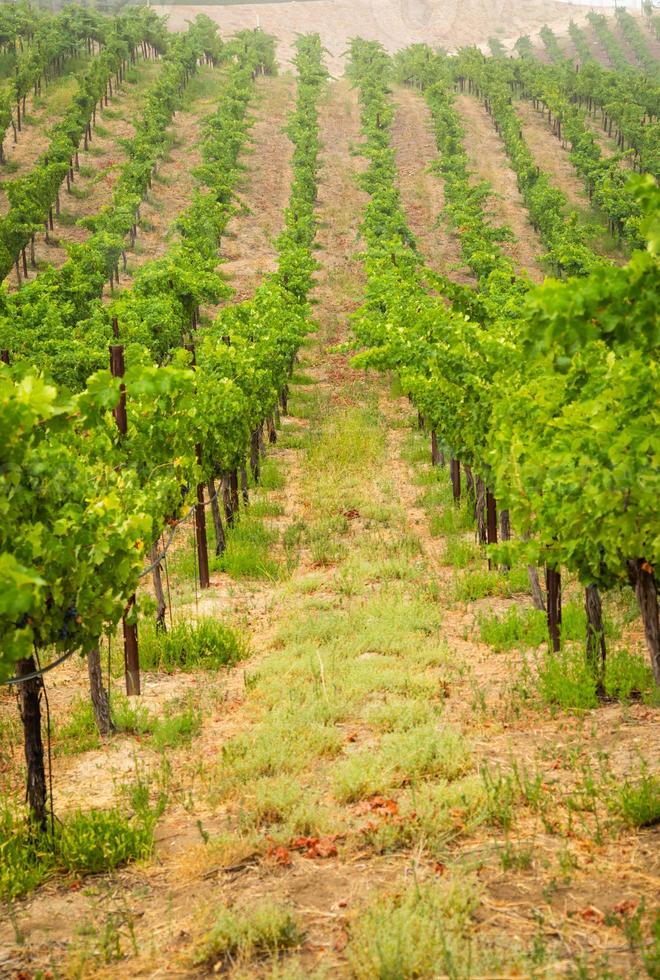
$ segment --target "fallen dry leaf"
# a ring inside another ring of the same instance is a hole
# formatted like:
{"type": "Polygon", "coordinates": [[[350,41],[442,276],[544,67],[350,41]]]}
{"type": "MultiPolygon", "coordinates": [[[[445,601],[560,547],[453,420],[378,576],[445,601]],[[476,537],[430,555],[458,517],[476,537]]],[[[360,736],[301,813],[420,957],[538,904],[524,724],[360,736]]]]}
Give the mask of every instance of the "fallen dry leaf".
{"type": "Polygon", "coordinates": [[[266,852],[266,858],[271,861],[280,866],[287,867],[291,865],[291,856],[289,850],[285,847],[281,845],[271,845],[266,852]]]}
{"type": "Polygon", "coordinates": [[[290,847],[293,850],[298,850],[303,852],[303,856],[309,858],[327,858],[337,856],[337,849],[336,842],[338,835],[324,837],[298,837],[291,840],[290,847]]]}
{"type": "Polygon", "coordinates": [[[367,800],[363,801],[357,808],[357,813],[375,813],[384,817],[398,815],[398,805],[395,800],[378,795],[367,800]]]}
{"type": "Polygon", "coordinates": [[[636,910],[638,904],[635,900],[627,899],[622,901],[613,907],[613,911],[618,914],[625,916],[629,914],[633,914],[636,910]]]}
{"type": "Polygon", "coordinates": [[[592,922],[599,925],[603,923],[605,918],[604,913],[594,906],[588,906],[579,911],[579,915],[586,921],[592,922]]]}

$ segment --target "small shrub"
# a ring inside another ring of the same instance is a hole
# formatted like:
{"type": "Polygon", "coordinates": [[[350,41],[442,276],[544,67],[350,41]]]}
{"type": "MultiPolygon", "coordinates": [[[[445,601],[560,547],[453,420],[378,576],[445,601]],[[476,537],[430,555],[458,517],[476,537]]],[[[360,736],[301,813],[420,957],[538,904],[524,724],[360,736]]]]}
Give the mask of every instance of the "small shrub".
{"type": "Polygon", "coordinates": [[[468,965],[471,959],[466,936],[471,917],[479,902],[479,885],[472,879],[457,878],[435,883],[422,884],[414,883],[399,893],[378,898],[353,923],[346,953],[352,976],[357,980],[428,978],[443,975],[455,977],[474,975],[468,965]]]}
{"type": "Polygon", "coordinates": [[[619,649],[615,649],[607,652],[605,668],[604,687],[606,696],[626,701],[633,696],[647,696],[653,694],[655,687],[651,668],[647,660],[638,654],[619,649]]]}
{"type": "Polygon", "coordinates": [[[480,551],[478,545],[471,541],[459,536],[452,536],[447,538],[442,562],[455,568],[467,568],[472,562],[480,557],[480,551]]]}
{"type": "Polygon", "coordinates": [[[271,902],[264,902],[249,909],[226,908],[222,910],[204,940],[194,962],[198,966],[204,966],[219,973],[237,963],[249,961],[267,955],[273,956],[297,946],[302,940],[303,934],[291,910],[271,902]]]}
{"type": "Polygon", "coordinates": [[[589,709],[597,706],[596,680],[586,661],[584,650],[563,649],[559,652],[545,654],[541,661],[538,671],[539,692],[542,699],[547,705],[555,705],[564,709],[589,709]]]}
{"type": "Polygon", "coordinates": [[[202,724],[202,713],[189,703],[184,711],[177,714],[170,709],[163,719],[159,719],[152,724],[152,745],[158,751],[162,751],[166,748],[174,748],[184,745],[188,745],[201,730],[202,724]]]}
{"type": "Polygon", "coordinates": [[[57,853],[61,867],[67,871],[92,874],[108,871],[128,862],[147,857],[152,850],[154,822],[143,813],[130,821],[117,809],[107,810],[93,810],[87,813],[79,812],[68,818],[63,825],[57,840],[57,853]]]}
{"type": "Polygon", "coordinates": [[[224,666],[231,666],[248,656],[249,650],[247,642],[231,628],[212,618],[204,618],[195,623],[181,621],[166,632],[144,630],[141,636],[140,658],[143,668],[149,670],[159,670],[169,673],[179,670],[188,671],[203,669],[216,670],[224,666]]]}
{"type": "Polygon", "coordinates": [[[660,778],[644,770],[641,778],[634,782],[627,780],[618,791],[613,802],[613,807],[621,816],[625,823],[632,827],[647,827],[654,826],[660,823],[660,778]]]}
{"type": "Polygon", "coordinates": [[[526,609],[522,610],[517,606],[511,606],[502,617],[493,613],[481,614],[478,618],[478,623],[481,641],[492,647],[495,651],[499,652],[523,646],[536,648],[548,640],[548,635],[546,617],[544,611],[533,609],[526,609]]]}
{"type": "Polygon", "coordinates": [[[426,776],[443,777],[449,781],[456,779],[468,772],[471,767],[471,755],[466,742],[459,733],[447,726],[438,732],[431,724],[401,732],[392,732],[383,736],[380,746],[355,753],[337,768],[335,776],[335,795],[340,802],[353,802],[378,793],[386,793],[426,776]]]}

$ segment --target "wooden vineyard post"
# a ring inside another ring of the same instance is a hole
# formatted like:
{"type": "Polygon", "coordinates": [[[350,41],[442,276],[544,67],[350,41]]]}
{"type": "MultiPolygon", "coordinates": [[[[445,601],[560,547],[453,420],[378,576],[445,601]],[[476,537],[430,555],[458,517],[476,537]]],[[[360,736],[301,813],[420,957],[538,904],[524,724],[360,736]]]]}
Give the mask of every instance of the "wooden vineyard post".
{"type": "MultiPolygon", "coordinates": [[[[42,682],[41,676],[20,682],[19,688],[19,706],[24,735],[24,747],[27,775],[27,800],[29,808],[30,820],[35,827],[44,832],[47,828],[47,794],[44,758],[44,749],[41,732],[41,710],[40,706],[42,682]]],[[[17,660],[17,677],[27,677],[36,672],[37,668],[35,656],[17,660]]]]}
{"type": "MultiPolygon", "coordinates": [[[[197,502],[195,506],[195,528],[198,556],[200,588],[205,589],[209,587],[210,582],[207,537],[206,528],[204,494],[204,483],[198,483],[196,488],[197,502]]],[[[202,451],[201,444],[196,444],[197,460],[201,467],[202,451]]]]}
{"type": "Polygon", "coordinates": [[[439,448],[437,433],[434,428],[431,432],[431,462],[433,466],[439,465],[444,466],[444,458],[442,453],[439,448]]]}
{"type": "Polygon", "coordinates": [[[450,461],[450,473],[454,503],[459,503],[461,496],[461,483],[460,462],[456,459],[452,457],[450,461]]]}
{"type": "MultiPolygon", "coordinates": [[[[204,497],[205,483],[201,482],[196,485],[196,497],[197,501],[194,511],[194,519],[196,540],[198,556],[199,576],[200,588],[205,589],[210,586],[210,581],[205,506],[204,497]]],[[[191,367],[195,368],[196,362],[194,345],[186,343],[185,347],[192,355],[191,367]]],[[[197,443],[195,447],[197,462],[201,469],[202,463],[202,445],[197,443]]]]}
{"type": "Polygon", "coordinates": [[[251,435],[250,454],[250,463],[253,479],[255,483],[259,483],[260,477],[260,428],[253,430],[251,435]]]}
{"type": "Polygon", "coordinates": [[[548,630],[553,652],[558,652],[560,648],[561,626],[561,576],[559,571],[546,565],[546,593],[548,630]]]}
{"type": "Polygon", "coordinates": [[[233,514],[237,514],[239,510],[239,493],[238,470],[234,469],[229,472],[229,481],[230,501],[233,514]]]}
{"type": "Polygon", "coordinates": [[[486,488],[483,479],[477,475],[475,482],[475,501],[474,510],[477,526],[478,540],[480,545],[485,545],[488,539],[487,535],[485,514],[486,508],[486,488]]]}
{"type": "MultiPolygon", "coordinates": [[[[127,621],[136,604],[136,597],[134,593],[129,599],[122,621],[124,640],[125,679],[127,695],[132,696],[141,694],[138,640],[137,625],[128,623],[127,621]]],[[[127,433],[126,388],[122,382],[120,386],[120,395],[119,402],[113,411],[119,433],[124,437],[127,433]]],[[[110,345],[110,367],[112,376],[122,378],[125,372],[123,345],[119,344],[110,345]]]]}
{"type": "MultiPolygon", "coordinates": [[[[487,544],[496,544],[498,539],[497,532],[497,516],[496,501],[494,496],[488,489],[486,492],[486,522],[487,544]]],[[[493,566],[489,557],[489,569],[493,566]]]]}
{"type": "Polygon", "coordinates": [[[591,584],[585,587],[585,609],[587,622],[586,629],[586,654],[587,662],[596,680],[598,693],[602,695],[606,658],[606,647],[604,629],[602,617],[602,606],[599,591],[595,584],[591,584]]]}
{"type": "Polygon", "coordinates": [[[660,687],[660,620],[658,600],[658,588],[655,576],[655,569],[644,559],[628,560],[629,579],[635,591],[640,610],[647,647],[656,684],[660,687]]]}

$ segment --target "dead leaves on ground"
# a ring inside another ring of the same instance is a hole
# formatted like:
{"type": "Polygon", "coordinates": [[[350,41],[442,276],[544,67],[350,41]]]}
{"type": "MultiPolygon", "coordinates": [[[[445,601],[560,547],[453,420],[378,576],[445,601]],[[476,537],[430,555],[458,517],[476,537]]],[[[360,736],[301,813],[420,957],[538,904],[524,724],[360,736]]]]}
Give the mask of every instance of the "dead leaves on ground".
{"type": "Polygon", "coordinates": [[[338,856],[337,842],[341,835],[323,836],[300,836],[292,838],[287,846],[272,842],[266,853],[266,859],[271,862],[281,867],[289,867],[292,863],[292,852],[299,852],[302,857],[310,859],[326,859],[338,856]]]}

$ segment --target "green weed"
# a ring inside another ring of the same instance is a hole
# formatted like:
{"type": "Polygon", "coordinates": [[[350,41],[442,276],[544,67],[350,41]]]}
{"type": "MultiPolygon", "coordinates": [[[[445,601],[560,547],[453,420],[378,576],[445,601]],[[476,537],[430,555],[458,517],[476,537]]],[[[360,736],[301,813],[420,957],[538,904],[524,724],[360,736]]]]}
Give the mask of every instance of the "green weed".
{"type": "Polygon", "coordinates": [[[378,810],[371,814],[361,832],[360,844],[366,843],[379,854],[405,849],[423,848],[434,856],[441,857],[446,851],[448,844],[464,833],[472,833],[486,818],[486,795],[482,781],[476,775],[469,775],[451,782],[441,779],[415,785],[404,791],[397,801],[398,811],[392,816],[387,809],[379,818],[378,810]]]}
{"type": "Polygon", "coordinates": [[[498,652],[509,650],[523,646],[536,648],[548,640],[547,622],[545,614],[542,610],[530,609],[521,609],[514,604],[501,616],[495,613],[488,613],[480,614],[477,621],[480,633],[480,639],[498,652]]]}
{"type": "Polygon", "coordinates": [[[467,571],[456,577],[454,584],[454,597],[457,601],[472,602],[490,596],[511,596],[517,594],[529,592],[529,583],[526,568],[514,568],[507,574],[494,570],[483,569],[471,571],[467,571]]]}
{"type": "Polygon", "coordinates": [[[516,870],[529,870],[533,864],[533,852],[530,848],[524,847],[516,847],[508,840],[504,847],[499,850],[499,855],[503,871],[516,870]]]}
{"type": "Polygon", "coordinates": [[[413,884],[393,895],[381,896],[371,903],[353,923],[346,953],[352,977],[358,980],[408,980],[445,975],[456,977],[470,975],[464,971],[470,959],[467,946],[467,935],[471,918],[479,905],[480,887],[474,878],[452,878],[437,883],[413,884]]]}
{"type": "Polygon", "coordinates": [[[300,944],[303,938],[303,933],[293,913],[289,908],[270,902],[264,902],[245,909],[225,907],[217,916],[215,922],[203,940],[194,960],[195,966],[203,966],[216,972],[223,971],[237,965],[266,956],[275,956],[300,944]]]}
{"type": "Polygon", "coordinates": [[[612,809],[619,813],[625,823],[632,827],[647,827],[654,826],[660,823],[660,778],[650,773],[644,768],[641,778],[635,781],[626,780],[622,786],[617,791],[611,803],[612,809]]]}
{"type": "Polygon", "coordinates": [[[483,558],[480,548],[475,542],[457,536],[447,537],[443,558],[444,563],[453,567],[462,569],[466,568],[474,561],[483,558]]]}
{"type": "Polygon", "coordinates": [[[250,512],[253,518],[275,518],[283,516],[284,512],[284,507],[278,502],[265,499],[252,499],[250,505],[250,512]]]}
{"type": "Polygon", "coordinates": [[[153,722],[151,726],[152,737],[151,744],[156,751],[163,751],[168,748],[176,748],[190,744],[193,738],[200,733],[202,725],[202,713],[189,702],[182,712],[177,712],[171,707],[166,709],[164,717],[153,722]]]}
{"type": "Polygon", "coordinates": [[[650,665],[647,659],[638,654],[624,649],[616,648],[607,652],[605,668],[604,685],[605,694],[609,697],[628,702],[632,696],[641,696],[653,702],[657,697],[657,690],[650,665]]]}
{"type": "Polygon", "coordinates": [[[78,220],[78,216],[70,212],[63,210],[61,210],[59,215],[57,219],[58,223],[64,227],[70,227],[75,226],[78,220]]]}
{"type": "Polygon", "coordinates": [[[340,802],[353,802],[377,794],[383,794],[428,776],[442,777],[450,781],[456,779],[469,771],[472,764],[469,748],[460,734],[447,726],[438,732],[433,726],[427,725],[402,732],[392,732],[384,735],[378,747],[373,747],[354,753],[335,769],[335,795],[340,802]]]}
{"type": "Polygon", "coordinates": [[[142,629],[140,637],[140,654],[141,666],[146,670],[156,670],[172,673],[176,670],[190,671],[197,670],[217,670],[225,666],[232,666],[249,655],[249,644],[235,630],[213,618],[203,618],[194,623],[185,621],[176,622],[166,633],[152,626],[142,629]]]}
{"type": "Polygon", "coordinates": [[[54,752],[55,756],[80,753],[100,748],[101,740],[95,721],[93,707],[89,698],[77,697],[69,707],[64,724],[57,726],[55,731],[54,746],[54,752]]]}
{"type": "Polygon", "coordinates": [[[226,551],[211,562],[214,569],[225,572],[237,580],[248,579],[261,579],[276,580],[282,577],[283,567],[271,554],[277,539],[277,533],[266,526],[248,511],[241,516],[232,530],[228,533],[226,551]]]}
{"type": "Polygon", "coordinates": [[[596,688],[596,680],[585,658],[584,651],[565,648],[556,653],[546,653],[539,662],[537,678],[538,689],[542,702],[565,709],[577,709],[584,710],[596,707],[598,703],[596,688]]]}
{"type": "Polygon", "coordinates": [[[55,825],[55,837],[33,830],[23,813],[6,808],[0,814],[0,898],[10,900],[27,894],[51,876],[62,873],[93,874],[109,871],[123,864],[147,857],[152,850],[155,825],[163,806],[151,807],[147,799],[142,795],[130,818],[118,808],[80,812],[69,815],[55,825]]]}
{"type": "Polygon", "coordinates": [[[259,485],[262,491],[270,491],[283,489],[285,485],[285,479],[283,474],[275,459],[271,456],[267,456],[262,463],[260,475],[259,485]]]}

